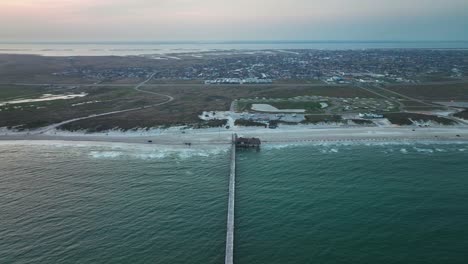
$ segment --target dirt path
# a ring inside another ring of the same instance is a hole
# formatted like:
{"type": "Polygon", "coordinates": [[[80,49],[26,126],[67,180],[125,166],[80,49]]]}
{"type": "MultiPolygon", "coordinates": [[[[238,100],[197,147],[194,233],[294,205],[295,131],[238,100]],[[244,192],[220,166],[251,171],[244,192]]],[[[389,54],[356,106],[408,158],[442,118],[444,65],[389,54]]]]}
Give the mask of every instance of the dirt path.
{"type": "Polygon", "coordinates": [[[116,114],[129,112],[136,111],[149,108],[163,105],[168,103],[174,101],[174,97],[167,95],[149,91],[139,89],[143,86],[148,82],[154,77],[155,73],[153,73],[150,77],[133,88],[137,91],[150,94],[156,95],[167,98],[167,100],[163,102],[155,104],[149,105],[133,108],[115,111],[108,112],[99,114],[95,114],[84,117],[81,117],[67,120],[41,128],[33,134],[42,134],[46,132],[57,128],[63,125],[82,120],[85,120],[93,118],[107,116],[116,114]]]}

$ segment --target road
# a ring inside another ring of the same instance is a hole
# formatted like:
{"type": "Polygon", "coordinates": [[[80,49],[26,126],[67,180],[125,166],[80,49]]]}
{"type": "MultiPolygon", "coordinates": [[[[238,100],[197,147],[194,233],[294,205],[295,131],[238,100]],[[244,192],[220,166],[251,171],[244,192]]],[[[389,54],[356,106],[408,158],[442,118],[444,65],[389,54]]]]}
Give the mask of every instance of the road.
{"type": "Polygon", "coordinates": [[[167,98],[167,100],[163,102],[155,104],[147,105],[135,108],[126,109],[122,110],[114,111],[86,116],[67,120],[41,128],[33,134],[42,134],[46,132],[57,128],[63,125],[82,120],[85,120],[93,118],[106,116],[123,113],[135,111],[163,105],[174,101],[174,97],[167,95],[149,91],[141,90],[141,87],[145,85],[148,82],[154,77],[155,73],[153,73],[150,77],[133,88],[137,91],[150,94],[156,95],[167,98]]]}

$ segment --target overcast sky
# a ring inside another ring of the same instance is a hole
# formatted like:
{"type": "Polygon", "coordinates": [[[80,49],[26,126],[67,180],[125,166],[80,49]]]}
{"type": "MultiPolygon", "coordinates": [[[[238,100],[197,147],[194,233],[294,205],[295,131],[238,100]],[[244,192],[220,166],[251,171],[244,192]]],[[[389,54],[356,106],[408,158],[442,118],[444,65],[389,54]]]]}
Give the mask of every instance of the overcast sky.
{"type": "Polygon", "coordinates": [[[84,0],[0,0],[0,41],[142,41],[199,40],[468,40],[468,0],[270,0],[84,0]]]}

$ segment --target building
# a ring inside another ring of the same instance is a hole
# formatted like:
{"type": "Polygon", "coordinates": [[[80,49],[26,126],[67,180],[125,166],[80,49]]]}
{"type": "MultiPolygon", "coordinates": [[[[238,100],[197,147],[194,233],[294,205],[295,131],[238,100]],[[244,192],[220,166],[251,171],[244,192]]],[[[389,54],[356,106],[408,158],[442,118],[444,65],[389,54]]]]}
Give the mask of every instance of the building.
{"type": "Polygon", "coordinates": [[[259,150],[258,149],[260,148],[261,142],[259,138],[249,138],[237,137],[236,136],[235,141],[236,148],[246,149],[250,149],[250,148],[259,150]]]}

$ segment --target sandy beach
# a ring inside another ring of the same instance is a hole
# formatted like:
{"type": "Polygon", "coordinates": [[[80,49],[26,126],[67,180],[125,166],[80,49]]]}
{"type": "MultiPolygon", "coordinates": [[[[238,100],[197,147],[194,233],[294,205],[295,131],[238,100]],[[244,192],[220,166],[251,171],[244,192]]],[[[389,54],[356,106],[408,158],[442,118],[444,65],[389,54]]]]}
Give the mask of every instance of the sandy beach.
{"type": "Polygon", "coordinates": [[[234,132],[241,137],[259,137],[264,144],[313,142],[334,142],[347,141],[351,142],[394,141],[417,141],[421,140],[442,141],[468,141],[468,127],[463,126],[455,127],[444,126],[423,128],[417,127],[329,127],[307,126],[284,126],[277,129],[255,128],[236,128],[228,130],[222,129],[191,129],[183,130],[174,128],[166,130],[142,130],[122,132],[118,131],[112,131],[105,133],[92,133],[57,131],[49,131],[43,134],[36,134],[29,132],[2,132],[0,136],[0,141],[26,141],[33,140],[107,142],[154,145],[161,145],[185,147],[189,144],[193,146],[208,145],[225,145],[230,144],[231,136],[234,132]]]}

